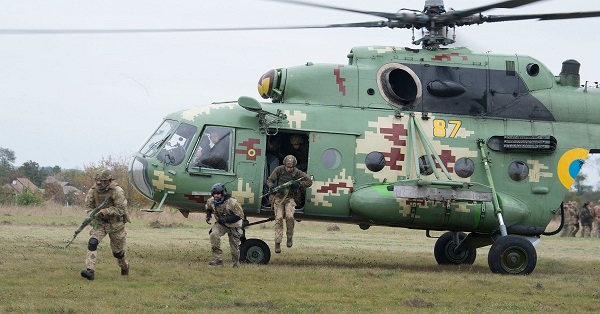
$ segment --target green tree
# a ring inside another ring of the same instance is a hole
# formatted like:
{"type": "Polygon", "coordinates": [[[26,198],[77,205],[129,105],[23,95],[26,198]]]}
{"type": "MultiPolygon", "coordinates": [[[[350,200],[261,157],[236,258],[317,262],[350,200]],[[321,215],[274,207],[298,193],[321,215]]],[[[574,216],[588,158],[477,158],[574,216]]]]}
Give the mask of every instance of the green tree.
{"type": "Polygon", "coordinates": [[[14,198],[12,192],[12,190],[8,188],[0,186],[0,204],[11,205],[9,204],[14,204],[14,198]]]}
{"type": "Polygon", "coordinates": [[[40,168],[39,164],[34,161],[30,160],[26,162],[18,169],[18,173],[32,181],[36,186],[41,187],[44,181],[47,176],[40,168]]]}
{"type": "Polygon", "coordinates": [[[575,179],[571,189],[575,191],[577,195],[582,195],[585,193],[592,192],[593,188],[594,187],[587,185],[584,183],[587,178],[586,174],[580,172],[575,179]]]}
{"type": "Polygon", "coordinates": [[[0,186],[8,182],[15,177],[14,171],[14,167],[13,163],[15,162],[16,158],[15,153],[11,149],[5,148],[0,147],[0,186]]]}

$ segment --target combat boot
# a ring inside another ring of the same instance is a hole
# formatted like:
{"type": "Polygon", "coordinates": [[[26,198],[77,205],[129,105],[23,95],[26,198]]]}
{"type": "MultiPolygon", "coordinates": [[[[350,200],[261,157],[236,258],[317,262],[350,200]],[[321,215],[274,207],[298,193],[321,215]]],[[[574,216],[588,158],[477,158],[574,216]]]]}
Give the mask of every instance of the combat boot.
{"type": "Polygon", "coordinates": [[[239,268],[240,267],[240,263],[238,262],[234,262],[236,263],[233,263],[232,267],[235,268],[239,268]]]}
{"type": "Polygon", "coordinates": [[[86,269],[81,271],[81,276],[89,280],[94,280],[95,276],[95,271],[91,269],[86,269]]]}
{"type": "Polygon", "coordinates": [[[281,248],[280,243],[275,243],[275,253],[281,253],[281,248]]]}
{"type": "Polygon", "coordinates": [[[129,266],[126,267],[128,268],[121,269],[121,275],[124,276],[128,276],[129,274],[129,266]]]}
{"type": "Polygon", "coordinates": [[[292,237],[287,237],[287,241],[286,245],[289,249],[290,248],[293,246],[293,242],[292,237]]]}
{"type": "Polygon", "coordinates": [[[209,262],[210,267],[211,266],[221,266],[223,265],[223,261],[220,259],[216,259],[209,262]]]}

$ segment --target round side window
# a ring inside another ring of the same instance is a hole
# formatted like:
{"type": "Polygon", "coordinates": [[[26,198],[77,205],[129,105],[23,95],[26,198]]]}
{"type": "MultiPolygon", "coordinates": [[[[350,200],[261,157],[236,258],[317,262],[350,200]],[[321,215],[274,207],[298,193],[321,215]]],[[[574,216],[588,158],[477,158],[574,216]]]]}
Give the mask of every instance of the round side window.
{"type": "Polygon", "coordinates": [[[467,178],[471,176],[474,172],[474,162],[469,158],[468,158],[463,157],[458,159],[455,163],[454,170],[457,175],[462,178],[467,178]]]}
{"type": "Polygon", "coordinates": [[[368,169],[373,172],[378,172],[382,170],[385,166],[386,162],[384,155],[382,153],[374,151],[368,154],[365,159],[365,164],[368,169]]]}
{"type": "Polygon", "coordinates": [[[329,148],[324,151],[321,157],[321,161],[324,167],[328,169],[334,169],[338,168],[341,164],[342,160],[342,156],[340,152],[336,149],[334,148],[329,148]]]}
{"type": "Polygon", "coordinates": [[[509,165],[508,170],[508,174],[511,179],[518,182],[518,181],[522,181],[526,179],[528,177],[529,173],[529,168],[525,162],[519,161],[514,161],[509,165]]]}

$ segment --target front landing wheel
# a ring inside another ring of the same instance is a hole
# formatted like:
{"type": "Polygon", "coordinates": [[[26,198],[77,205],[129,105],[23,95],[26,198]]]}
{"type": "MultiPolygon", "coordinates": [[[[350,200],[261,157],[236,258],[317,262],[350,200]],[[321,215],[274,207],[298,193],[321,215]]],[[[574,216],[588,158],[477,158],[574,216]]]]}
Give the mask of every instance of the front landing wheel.
{"type": "Polygon", "coordinates": [[[261,264],[268,264],[270,260],[271,254],[270,250],[268,246],[263,240],[257,239],[251,238],[253,239],[247,239],[241,243],[240,248],[240,262],[248,263],[261,264]]]}
{"type": "Polygon", "coordinates": [[[535,268],[537,261],[537,253],[532,243],[524,237],[516,235],[508,235],[498,239],[491,247],[488,256],[488,262],[490,270],[495,273],[521,275],[530,274],[535,268]]]}
{"type": "MultiPolygon", "coordinates": [[[[453,232],[445,232],[436,242],[434,248],[434,255],[436,260],[439,265],[450,265],[469,264],[473,264],[476,258],[476,249],[469,249],[462,251],[455,251],[456,245],[453,232]]],[[[468,236],[464,233],[459,231],[458,236],[460,241],[461,241],[468,236]]]]}

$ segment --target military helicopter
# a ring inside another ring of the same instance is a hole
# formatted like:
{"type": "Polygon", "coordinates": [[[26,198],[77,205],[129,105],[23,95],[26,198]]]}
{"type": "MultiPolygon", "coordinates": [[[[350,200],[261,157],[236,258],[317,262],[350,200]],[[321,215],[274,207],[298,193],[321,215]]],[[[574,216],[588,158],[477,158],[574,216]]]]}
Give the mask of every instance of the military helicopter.
{"type": "MultiPolygon", "coordinates": [[[[425,230],[428,237],[431,231],[445,231],[435,242],[434,255],[438,264],[473,264],[477,248],[489,246],[488,263],[492,273],[530,274],[537,264],[536,246],[542,236],[557,233],[544,231],[561,206],[561,202],[589,153],[597,151],[600,143],[593,135],[600,131],[600,95],[580,82],[579,62],[567,59],[556,77],[540,61],[527,56],[472,53],[468,48],[443,48],[454,41],[448,31],[460,26],[527,19],[553,20],[600,16],[600,12],[511,15],[482,15],[484,11],[495,8],[514,8],[538,1],[532,0],[510,0],[466,10],[446,10],[442,0],[426,0],[424,10],[402,10],[396,13],[364,11],[298,1],[277,1],[292,4],[374,15],[387,20],[359,23],[281,27],[275,29],[359,27],[408,28],[421,31],[422,37],[412,41],[422,49],[385,46],[353,47],[345,64],[312,64],[269,70],[258,81],[259,94],[266,102],[242,95],[237,102],[218,102],[169,114],[135,156],[130,167],[131,180],[138,191],[158,204],[157,212],[166,204],[179,208],[185,217],[191,212],[204,211],[212,184],[222,182],[242,204],[246,215],[263,219],[250,223],[246,227],[271,221],[274,213],[264,195],[266,177],[281,161],[281,152],[292,136],[301,137],[308,146],[307,172],[315,182],[306,192],[305,202],[296,209],[296,219],[352,223],[365,230],[374,225],[425,230]],[[217,161],[201,161],[197,156],[202,147],[226,143],[227,148],[217,161]],[[218,133],[217,140],[211,139],[211,133],[218,133]]],[[[248,238],[241,245],[242,260],[266,265],[272,253],[263,240],[248,238]]]]}
{"type": "MultiPolygon", "coordinates": [[[[538,262],[535,248],[542,236],[557,233],[544,231],[561,207],[561,203],[588,154],[597,152],[599,141],[593,134],[599,132],[600,98],[595,87],[581,86],[578,61],[566,59],[559,74],[555,75],[541,62],[529,56],[475,53],[464,47],[446,48],[456,40],[452,34],[457,27],[487,23],[532,19],[549,20],[600,17],[600,12],[511,15],[482,15],[486,11],[497,8],[514,9],[540,0],[509,0],[465,10],[447,10],[442,0],[426,0],[423,10],[405,9],[392,13],[358,10],[300,1],[273,1],[283,3],[376,16],[385,20],[358,23],[222,29],[169,30],[163,31],[218,31],[356,27],[412,29],[420,49],[394,46],[353,47],[342,65],[313,63],[269,70],[258,81],[259,95],[264,101],[244,95],[234,102],[217,102],[168,114],[133,158],[130,168],[131,182],[138,191],[156,204],[150,211],[161,211],[164,205],[176,206],[186,218],[191,212],[203,212],[213,183],[222,183],[242,203],[246,216],[257,218],[245,226],[249,235],[252,226],[271,221],[274,214],[266,197],[265,178],[277,166],[292,137],[300,137],[308,147],[307,172],[313,181],[295,215],[298,220],[331,221],[355,224],[365,230],[373,226],[401,227],[426,231],[426,236],[432,237],[431,231],[444,232],[434,244],[434,257],[438,264],[473,264],[479,248],[489,246],[488,263],[491,272],[507,274],[530,274],[538,262]],[[209,161],[202,159],[201,150],[218,145],[225,145],[225,152],[209,161]]],[[[244,261],[266,265],[272,256],[269,247],[262,239],[244,238],[240,253],[244,261]]],[[[157,30],[112,30],[116,32],[144,32],[157,30]]]]}

